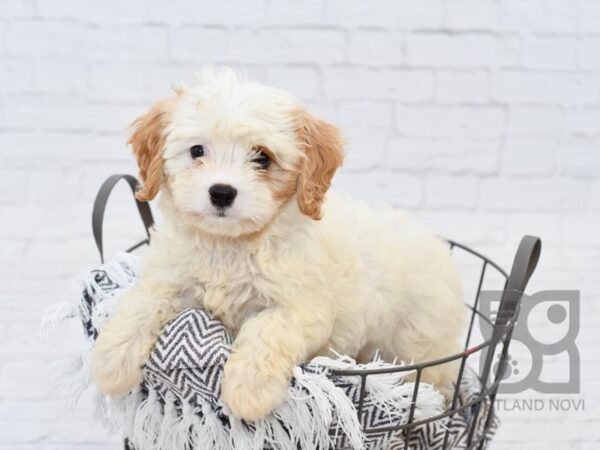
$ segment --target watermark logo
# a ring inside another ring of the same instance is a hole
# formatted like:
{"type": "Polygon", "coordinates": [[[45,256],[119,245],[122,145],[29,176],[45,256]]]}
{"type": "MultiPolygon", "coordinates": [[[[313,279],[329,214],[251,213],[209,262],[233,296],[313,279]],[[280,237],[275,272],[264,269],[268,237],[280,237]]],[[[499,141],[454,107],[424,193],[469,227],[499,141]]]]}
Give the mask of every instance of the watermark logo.
{"type": "Polygon", "coordinates": [[[563,412],[585,412],[585,402],[583,398],[516,398],[510,396],[508,397],[495,399],[495,407],[497,411],[501,411],[512,412],[516,411],[527,412],[534,412],[545,411],[550,412],[554,411],[563,412]]]}
{"type": "MultiPolygon", "coordinates": [[[[522,294],[519,317],[514,327],[509,352],[502,376],[503,380],[497,392],[510,394],[519,393],[531,389],[543,394],[575,394],[580,392],[580,357],[576,342],[580,326],[580,292],[571,290],[548,290],[529,295],[522,294]]],[[[493,324],[499,313],[503,291],[481,291],[478,307],[482,317],[489,318],[493,324]]],[[[480,327],[484,339],[491,339],[494,327],[480,316],[480,327]]],[[[494,361],[491,376],[495,375],[500,366],[499,360],[502,344],[500,343],[497,350],[498,354],[494,361]]],[[[486,358],[482,357],[480,361],[480,369],[483,373],[486,358]]]]}

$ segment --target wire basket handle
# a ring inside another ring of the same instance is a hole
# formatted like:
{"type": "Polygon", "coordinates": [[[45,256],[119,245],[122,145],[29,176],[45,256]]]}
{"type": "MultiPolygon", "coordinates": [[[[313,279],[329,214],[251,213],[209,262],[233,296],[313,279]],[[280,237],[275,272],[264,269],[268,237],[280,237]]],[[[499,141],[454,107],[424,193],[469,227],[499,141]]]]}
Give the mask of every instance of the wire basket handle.
{"type": "Polygon", "coordinates": [[[496,328],[502,327],[513,317],[516,310],[531,276],[535,269],[539,260],[541,251],[541,242],[540,238],[533,236],[525,235],[519,244],[501,301],[495,324],[496,328]]]}
{"type": "MultiPolygon", "coordinates": [[[[522,238],[515,256],[509,277],[502,295],[499,310],[494,325],[491,338],[492,344],[484,353],[484,364],[481,373],[482,386],[486,386],[492,367],[495,350],[504,334],[500,363],[496,371],[496,381],[504,372],[514,323],[510,324],[508,332],[505,328],[509,322],[517,317],[520,304],[526,286],[538,263],[541,251],[541,241],[538,237],[526,235],[522,238]]],[[[491,398],[495,398],[494,392],[491,398]]]]}
{"type": "MultiPolygon", "coordinates": [[[[101,262],[104,263],[103,239],[103,227],[104,215],[108,199],[114,187],[121,179],[125,180],[130,187],[134,195],[139,186],[139,182],[134,176],[126,174],[115,174],[106,179],[99,190],[94,203],[92,215],[92,228],[93,234],[100,256],[101,262]]],[[[150,235],[149,231],[155,222],[150,208],[149,203],[140,201],[134,197],[140,217],[141,217],[147,235],[147,239],[137,244],[127,251],[130,251],[149,241],[150,235]]]]}

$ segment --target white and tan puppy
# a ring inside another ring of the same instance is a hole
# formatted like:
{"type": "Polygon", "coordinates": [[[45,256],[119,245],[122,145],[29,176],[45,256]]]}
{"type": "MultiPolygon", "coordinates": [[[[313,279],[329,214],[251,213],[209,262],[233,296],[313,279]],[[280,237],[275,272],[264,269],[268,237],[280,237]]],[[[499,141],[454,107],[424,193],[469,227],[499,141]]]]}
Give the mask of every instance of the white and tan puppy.
{"type": "MultiPolygon", "coordinates": [[[[367,361],[378,349],[384,358],[422,362],[458,352],[463,321],[462,287],[447,245],[401,211],[350,202],[327,193],[332,177],[343,160],[343,141],[336,127],[312,115],[295,98],[280,90],[240,80],[232,71],[207,69],[200,74],[197,87],[180,89],[174,96],[157,104],[135,122],[130,140],[138,162],[143,185],[137,197],[149,201],[161,190],[160,207],[165,221],[153,232],[139,284],[124,296],[118,308],[96,342],[94,374],[100,389],[111,396],[122,396],[142,380],[143,367],[163,326],[186,307],[199,307],[215,315],[235,336],[234,350],[225,367],[222,385],[224,401],[236,416],[250,420],[261,418],[283,402],[294,365],[333,350],[367,361]]],[[[453,364],[426,370],[422,378],[443,388],[451,385],[456,372],[453,364]]]]}

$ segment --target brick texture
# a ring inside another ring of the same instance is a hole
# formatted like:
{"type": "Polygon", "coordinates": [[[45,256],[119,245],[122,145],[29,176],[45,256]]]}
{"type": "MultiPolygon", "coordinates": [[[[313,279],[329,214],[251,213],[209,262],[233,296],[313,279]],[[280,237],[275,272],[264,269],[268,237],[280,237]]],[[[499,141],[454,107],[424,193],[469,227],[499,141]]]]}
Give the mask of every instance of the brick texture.
{"type": "MultiPolygon", "coordinates": [[[[105,434],[93,420],[88,399],[75,409],[65,411],[44,375],[49,364],[74,349],[79,329],[69,330],[69,348],[43,346],[36,335],[41,308],[76,295],[71,280],[98,261],[89,226],[92,201],[101,181],[112,172],[135,172],[134,160],[125,147],[127,125],[153,101],[169,94],[172,85],[193,80],[193,72],[209,61],[245,70],[252,78],[290,90],[320,114],[343,128],[350,146],[346,165],[333,182],[337,190],[372,201],[383,201],[411,210],[439,233],[475,246],[507,267],[522,233],[540,234],[546,247],[530,289],[581,289],[583,314],[579,341],[586,412],[501,411],[503,422],[492,449],[541,448],[595,449],[600,445],[597,374],[600,367],[597,326],[600,317],[598,276],[600,269],[600,5],[597,0],[309,0],[256,0],[94,1],[10,0],[0,7],[0,293],[0,450],[119,449],[119,438],[105,434]]],[[[105,237],[108,255],[143,235],[126,187],[121,186],[107,212],[105,237]]]]}

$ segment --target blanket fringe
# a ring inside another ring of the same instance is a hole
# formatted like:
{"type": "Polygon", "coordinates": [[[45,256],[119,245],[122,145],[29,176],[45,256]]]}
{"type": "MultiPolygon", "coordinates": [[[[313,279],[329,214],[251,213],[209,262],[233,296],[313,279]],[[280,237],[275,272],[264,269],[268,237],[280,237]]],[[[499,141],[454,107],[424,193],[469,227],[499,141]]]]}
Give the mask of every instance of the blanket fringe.
{"type": "Polygon", "coordinates": [[[66,301],[52,305],[46,308],[42,316],[40,331],[42,338],[51,343],[56,343],[61,341],[64,339],[70,319],[79,318],[78,304],[73,302],[66,301]]]}
{"type": "MultiPolygon", "coordinates": [[[[389,419],[407,419],[409,414],[403,414],[411,408],[415,384],[404,379],[415,371],[403,371],[401,372],[391,372],[379,374],[372,374],[366,377],[367,398],[380,408],[387,413],[389,419]]],[[[420,383],[414,415],[416,420],[437,415],[444,410],[444,397],[431,385],[427,383],[420,383]]],[[[328,369],[349,370],[355,370],[359,369],[366,370],[386,368],[391,368],[390,363],[385,362],[377,352],[372,361],[361,365],[347,355],[341,355],[334,352],[337,358],[319,357],[314,358],[311,363],[328,369]]],[[[359,377],[345,377],[345,381],[360,383],[359,377]]]]}

